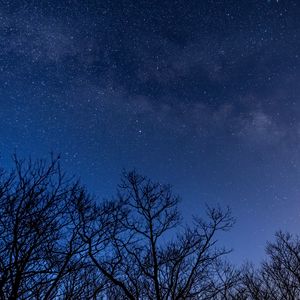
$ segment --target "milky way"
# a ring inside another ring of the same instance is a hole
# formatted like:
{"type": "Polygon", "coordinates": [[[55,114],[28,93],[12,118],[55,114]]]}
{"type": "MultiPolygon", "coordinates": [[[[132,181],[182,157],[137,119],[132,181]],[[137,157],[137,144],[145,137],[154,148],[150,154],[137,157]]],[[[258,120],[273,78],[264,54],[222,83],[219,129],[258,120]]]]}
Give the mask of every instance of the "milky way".
{"type": "Polygon", "coordinates": [[[114,193],[121,170],[135,168],[145,175],[172,184],[175,191],[182,196],[181,208],[188,221],[194,213],[203,211],[204,204],[230,206],[237,221],[235,227],[223,242],[234,248],[232,259],[241,262],[246,258],[256,261],[262,257],[266,240],[272,239],[273,233],[279,229],[297,232],[300,224],[300,98],[300,3],[296,1],[179,1],[41,1],[0,1],[0,102],[1,164],[9,167],[9,157],[15,150],[20,156],[47,157],[50,152],[60,153],[66,170],[78,176],[98,198],[108,197],[114,193]]]}

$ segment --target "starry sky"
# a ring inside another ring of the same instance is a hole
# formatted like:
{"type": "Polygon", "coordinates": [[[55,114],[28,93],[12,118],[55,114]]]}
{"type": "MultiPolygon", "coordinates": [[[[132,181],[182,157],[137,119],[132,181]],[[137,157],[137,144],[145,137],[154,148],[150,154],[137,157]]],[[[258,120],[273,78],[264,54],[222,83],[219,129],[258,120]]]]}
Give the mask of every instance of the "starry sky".
{"type": "Polygon", "coordinates": [[[26,0],[20,1],[0,0],[0,164],[10,167],[10,156],[15,150],[20,156],[47,157],[51,151],[61,154],[65,170],[79,176],[93,194],[100,198],[113,195],[122,170],[135,168],[149,177],[172,184],[176,193],[182,196],[180,208],[187,221],[194,214],[201,214],[205,203],[212,205],[230,206],[237,221],[233,230],[222,239],[226,246],[233,247],[232,261],[240,263],[247,259],[257,262],[262,258],[266,241],[272,239],[274,232],[280,228],[295,233],[299,232],[300,214],[300,2],[289,0],[217,0],[190,1],[68,0],[26,0]]]}

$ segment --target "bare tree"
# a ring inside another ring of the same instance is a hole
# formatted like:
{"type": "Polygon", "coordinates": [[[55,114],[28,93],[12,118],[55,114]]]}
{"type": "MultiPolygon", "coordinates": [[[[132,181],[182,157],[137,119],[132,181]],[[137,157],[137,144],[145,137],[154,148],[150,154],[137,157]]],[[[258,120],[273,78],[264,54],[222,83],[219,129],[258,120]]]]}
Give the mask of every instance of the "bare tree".
{"type": "Polygon", "coordinates": [[[2,170],[0,180],[0,299],[53,299],[62,293],[61,282],[81,265],[81,256],[86,246],[79,237],[77,228],[72,220],[74,203],[79,200],[83,201],[88,198],[84,189],[76,182],[69,181],[61,171],[58,158],[54,158],[48,163],[42,160],[34,162],[20,160],[14,155],[14,169],[9,175],[2,170]]]}
{"type": "Polygon", "coordinates": [[[31,299],[61,299],[65,300],[78,299],[155,299],[159,300],[176,299],[231,299],[238,275],[222,258],[229,251],[217,246],[217,232],[226,231],[234,224],[229,210],[224,211],[208,208],[206,221],[198,217],[194,217],[192,225],[184,225],[178,209],[179,198],[173,194],[170,186],[154,182],[134,172],[124,173],[116,198],[109,201],[96,202],[78,182],[68,178],[61,170],[58,158],[53,158],[49,161],[23,161],[14,156],[14,169],[9,173],[2,170],[0,174],[0,300],[31,299]]]}
{"type": "Polygon", "coordinates": [[[221,287],[215,263],[229,251],[216,247],[216,236],[219,231],[226,231],[232,226],[233,220],[228,209],[225,213],[218,209],[207,209],[208,221],[204,221],[199,218],[194,218],[194,224],[189,227],[183,226],[178,207],[179,198],[173,195],[170,186],[153,182],[135,172],[124,173],[117,200],[115,201],[110,214],[110,222],[105,213],[105,221],[95,218],[96,226],[85,222],[84,232],[89,231],[89,235],[85,234],[85,240],[89,245],[89,256],[96,267],[108,280],[110,287],[107,291],[112,299],[128,299],[213,299],[216,294],[216,284],[220,293],[221,287]],[[109,229],[104,235],[103,224],[111,224],[109,229]]]}
{"type": "Polygon", "coordinates": [[[227,262],[222,260],[218,260],[215,264],[215,272],[216,280],[212,283],[215,283],[209,294],[210,298],[218,300],[244,300],[246,299],[241,279],[241,271],[236,268],[227,262]]]}
{"type": "Polygon", "coordinates": [[[275,242],[268,243],[266,250],[267,258],[262,264],[260,268],[256,269],[253,267],[247,267],[243,277],[244,289],[248,297],[247,299],[268,299],[272,300],[281,299],[285,299],[289,300],[296,299],[300,299],[300,241],[298,237],[295,237],[288,233],[278,232],[275,237],[275,242]]]}

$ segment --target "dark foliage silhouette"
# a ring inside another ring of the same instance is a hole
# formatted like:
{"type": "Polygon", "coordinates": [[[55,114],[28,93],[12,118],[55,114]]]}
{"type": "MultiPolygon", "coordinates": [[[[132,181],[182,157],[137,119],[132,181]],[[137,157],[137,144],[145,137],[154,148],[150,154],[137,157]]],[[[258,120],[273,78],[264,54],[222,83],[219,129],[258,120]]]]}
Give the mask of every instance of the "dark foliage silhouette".
{"type": "Polygon", "coordinates": [[[207,207],[205,219],[195,216],[189,225],[184,224],[178,206],[180,199],[174,195],[170,186],[155,182],[135,172],[124,172],[115,199],[100,201],[91,197],[83,186],[75,180],[68,178],[61,170],[58,158],[53,158],[49,161],[23,161],[14,156],[14,169],[10,172],[2,170],[0,174],[0,299],[150,299],[162,300],[197,299],[238,299],[242,300],[259,299],[300,299],[300,239],[287,233],[277,232],[275,241],[268,244],[266,249],[267,259],[259,268],[247,265],[239,269],[226,262],[225,257],[230,250],[220,247],[217,241],[218,234],[229,230],[234,222],[229,210],[207,207]]]}
{"type": "Polygon", "coordinates": [[[226,231],[232,226],[233,220],[228,209],[225,213],[218,209],[207,209],[208,222],[198,218],[194,218],[194,224],[190,227],[183,227],[180,214],[178,210],[178,197],[173,195],[170,186],[155,183],[135,172],[123,173],[122,182],[119,188],[118,199],[111,204],[110,213],[93,218],[82,216],[82,235],[89,248],[88,254],[93,263],[108,281],[110,297],[114,299],[203,299],[214,298],[219,294],[225,284],[218,277],[218,268],[221,257],[229,252],[224,249],[216,247],[216,234],[220,231],[226,231]],[[103,224],[110,227],[103,229],[103,224]]]}
{"type": "Polygon", "coordinates": [[[1,171],[0,184],[0,299],[102,299],[176,299],[209,298],[216,297],[228,283],[218,279],[221,258],[229,251],[216,247],[215,235],[220,231],[226,231],[232,226],[233,220],[228,210],[223,212],[219,209],[207,209],[208,221],[196,217],[192,226],[183,226],[178,207],[178,197],[173,195],[170,186],[155,183],[135,172],[124,173],[116,199],[109,201],[95,201],[78,182],[69,179],[62,173],[58,158],[53,158],[50,162],[42,161],[23,161],[14,156],[14,168],[12,172],[1,171]]]}
{"type": "Polygon", "coordinates": [[[258,269],[248,266],[244,270],[242,278],[243,293],[246,299],[270,299],[268,300],[285,299],[291,300],[294,299],[300,299],[300,240],[288,233],[278,232],[275,236],[275,241],[267,244],[266,250],[267,258],[258,269]]]}

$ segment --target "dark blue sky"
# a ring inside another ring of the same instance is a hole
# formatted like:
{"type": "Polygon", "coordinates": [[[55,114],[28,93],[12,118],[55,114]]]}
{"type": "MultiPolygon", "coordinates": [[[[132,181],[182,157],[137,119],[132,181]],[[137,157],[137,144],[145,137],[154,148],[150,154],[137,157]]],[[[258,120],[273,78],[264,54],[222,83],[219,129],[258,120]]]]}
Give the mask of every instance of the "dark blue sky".
{"type": "Polygon", "coordinates": [[[71,174],[79,175],[91,192],[100,197],[107,197],[113,194],[122,168],[136,168],[142,173],[156,179],[171,183],[182,198],[181,208],[188,221],[192,214],[202,213],[204,204],[230,206],[237,221],[235,227],[223,242],[235,249],[231,259],[238,262],[248,259],[257,261],[262,258],[266,240],[272,239],[274,232],[279,229],[298,232],[300,223],[300,37],[300,1],[268,0],[240,1],[118,1],[49,1],[39,0],[17,1],[3,0],[0,5],[0,149],[2,165],[9,166],[9,156],[15,151],[21,156],[47,157],[50,151],[62,154],[65,167],[71,174]]]}

